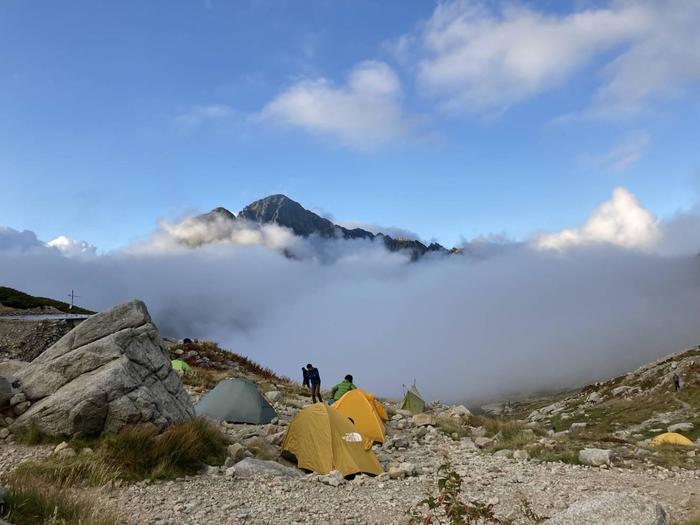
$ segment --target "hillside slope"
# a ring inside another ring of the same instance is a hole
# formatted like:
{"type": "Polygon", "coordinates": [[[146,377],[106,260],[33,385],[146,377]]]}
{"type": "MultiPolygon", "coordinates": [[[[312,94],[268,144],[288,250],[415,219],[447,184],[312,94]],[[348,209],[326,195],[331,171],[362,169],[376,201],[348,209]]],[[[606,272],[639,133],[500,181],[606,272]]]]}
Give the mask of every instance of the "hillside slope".
{"type": "Polygon", "coordinates": [[[12,288],[0,286],[0,303],[9,314],[9,309],[16,310],[22,310],[45,309],[52,308],[61,312],[79,314],[91,314],[96,313],[89,310],[76,306],[71,309],[69,304],[64,302],[48,298],[33,296],[12,288]]]}

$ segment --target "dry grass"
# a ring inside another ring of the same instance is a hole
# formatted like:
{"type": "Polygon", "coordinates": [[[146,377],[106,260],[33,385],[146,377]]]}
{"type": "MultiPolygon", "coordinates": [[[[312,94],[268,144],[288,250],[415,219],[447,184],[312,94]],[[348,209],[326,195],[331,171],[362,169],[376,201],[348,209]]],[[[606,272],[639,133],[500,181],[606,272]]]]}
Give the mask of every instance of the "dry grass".
{"type": "Polygon", "coordinates": [[[189,358],[185,358],[181,355],[175,353],[176,350],[181,350],[185,352],[194,351],[201,357],[206,357],[215,369],[223,370],[228,369],[230,363],[238,365],[244,372],[258,376],[272,382],[281,383],[286,383],[291,382],[290,379],[280,376],[270,369],[262,366],[246,357],[221,348],[216,342],[208,341],[202,341],[195,343],[180,343],[171,348],[170,352],[173,358],[182,359],[192,366],[196,366],[195,360],[189,358]]]}
{"type": "MultiPolygon", "coordinates": [[[[136,481],[146,479],[172,479],[198,473],[204,465],[222,465],[227,455],[228,438],[215,427],[203,419],[196,419],[174,425],[160,435],[153,425],[142,425],[127,427],[118,433],[87,443],[95,450],[90,456],[82,453],[73,458],[63,458],[51,456],[42,460],[23,463],[16,470],[25,479],[34,479],[38,482],[56,483],[65,486],[101,486],[115,480],[136,481]]],[[[73,442],[73,448],[80,449],[87,442],[73,442]]]]}
{"type": "Polygon", "coordinates": [[[105,509],[87,494],[79,494],[69,488],[66,484],[44,481],[26,473],[16,472],[9,476],[5,483],[7,488],[6,500],[7,510],[7,519],[16,525],[34,525],[38,524],[55,525],[117,525],[124,523],[115,514],[105,509]]]}

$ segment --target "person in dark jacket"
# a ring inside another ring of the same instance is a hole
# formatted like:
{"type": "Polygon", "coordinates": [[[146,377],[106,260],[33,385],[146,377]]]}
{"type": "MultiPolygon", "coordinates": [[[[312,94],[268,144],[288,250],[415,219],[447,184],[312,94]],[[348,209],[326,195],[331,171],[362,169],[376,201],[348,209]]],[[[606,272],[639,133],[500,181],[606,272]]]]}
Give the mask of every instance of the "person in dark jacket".
{"type": "Polygon", "coordinates": [[[672,377],[673,382],[675,390],[675,391],[679,391],[680,389],[680,378],[677,373],[674,373],[672,377]]]}
{"type": "Polygon", "coordinates": [[[353,375],[348,374],[341,383],[334,386],[331,391],[331,395],[334,401],[338,400],[346,393],[357,388],[353,383],[353,375]]]}
{"type": "Polygon", "coordinates": [[[307,375],[311,386],[312,401],[316,403],[318,398],[318,402],[323,402],[321,397],[320,388],[321,382],[320,375],[318,369],[314,367],[309,363],[306,367],[307,371],[307,375]]]}
{"type": "Polygon", "coordinates": [[[308,374],[307,369],[304,367],[302,367],[303,381],[303,386],[309,388],[310,388],[310,386],[308,374]]]}

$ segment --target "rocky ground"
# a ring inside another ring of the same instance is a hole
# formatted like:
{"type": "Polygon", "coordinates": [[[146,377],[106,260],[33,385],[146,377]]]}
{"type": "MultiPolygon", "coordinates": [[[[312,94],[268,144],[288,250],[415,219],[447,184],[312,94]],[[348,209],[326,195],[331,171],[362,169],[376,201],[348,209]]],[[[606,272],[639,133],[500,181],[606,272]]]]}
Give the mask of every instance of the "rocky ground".
{"type": "MultiPolygon", "coordinates": [[[[195,404],[220,378],[235,376],[253,380],[280,415],[269,425],[216,424],[230,438],[229,455],[223,467],[209,466],[200,475],[169,481],[144,481],[133,484],[120,483],[84,490],[101,507],[112,509],[129,524],[210,524],[324,523],[363,524],[406,523],[408,508],[436,490],[440,467],[447,459],[463,480],[462,498],[492,506],[497,516],[521,524],[533,523],[533,515],[551,519],[549,525],[676,523],[700,511],[700,468],[695,447],[661,451],[649,445],[651,436],[674,429],[696,440],[699,436],[698,402],[700,349],[674,354],[620,378],[587,387],[573,394],[511,404],[500,418],[472,414],[466,407],[431,403],[427,413],[414,416],[385,400],[390,417],[385,443],[375,445],[375,452],[386,472],[376,477],[361,475],[349,481],[332,474],[324,476],[304,473],[281,459],[279,447],[291,418],[310,401],[306,390],[239,356],[221,352],[215,344],[168,344],[171,356],[185,359],[197,369],[182,378],[189,396],[195,404]],[[676,372],[684,379],[682,392],[675,392],[669,379],[676,372]],[[611,518],[600,518],[601,505],[611,518]],[[529,519],[523,501],[532,509],[529,519]]],[[[17,444],[10,433],[0,443],[0,472],[9,472],[20,463],[57,453],[52,446],[26,446],[17,444]]],[[[5,429],[17,415],[16,402],[0,426],[5,429]]]]}
{"type": "MultiPolygon", "coordinates": [[[[531,503],[534,511],[543,516],[550,516],[576,502],[611,493],[636,494],[656,499],[676,518],[681,518],[698,508],[700,501],[700,471],[671,471],[663,469],[636,470],[592,467],[509,459],[480,452],[468,438],[454,440],[433,429],[428,431],[422,440],[413,440],[406,449],[382,448],[380,454],[387,465],[411,463],[403,473],[372,478],[364,476],[332,487],[326,478],[313,475],[297,478],[283,476],[267,477],[263,474],[253,479],[239,479],[223,472],[199,476],[175,482],[143,483],[109,492],[103,496],[117,508],[129,509],[122,514],[129,523],[169,524],[244,523],[327,523],[366,524],[402,523],[407,520],[406,508],[424,497],[426,492],[434,489],[437,469],[446,453],[464,479],[464,495],[493,505],[498,515],[523,520],[520,504],[523,496],[531,503]]],[[[412,435],[412,431],[402,431],[404,435],[412,435]]]]}

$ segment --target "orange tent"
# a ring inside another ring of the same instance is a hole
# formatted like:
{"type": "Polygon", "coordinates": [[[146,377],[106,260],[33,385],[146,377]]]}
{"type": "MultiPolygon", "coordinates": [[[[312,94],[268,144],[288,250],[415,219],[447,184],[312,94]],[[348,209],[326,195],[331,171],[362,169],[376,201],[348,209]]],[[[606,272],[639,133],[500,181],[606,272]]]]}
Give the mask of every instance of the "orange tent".
{"type": "Polygon", "coordinates": [[[355,389],[346,393],[337,401],[331,406],[353,421],[358,432],[363,436],[375,442],[383,442],[385,437],[385,430],[381,413],[386,417],[386,412],[383,406],[377,401],[373,395],[360,389],[355,389]]]}

